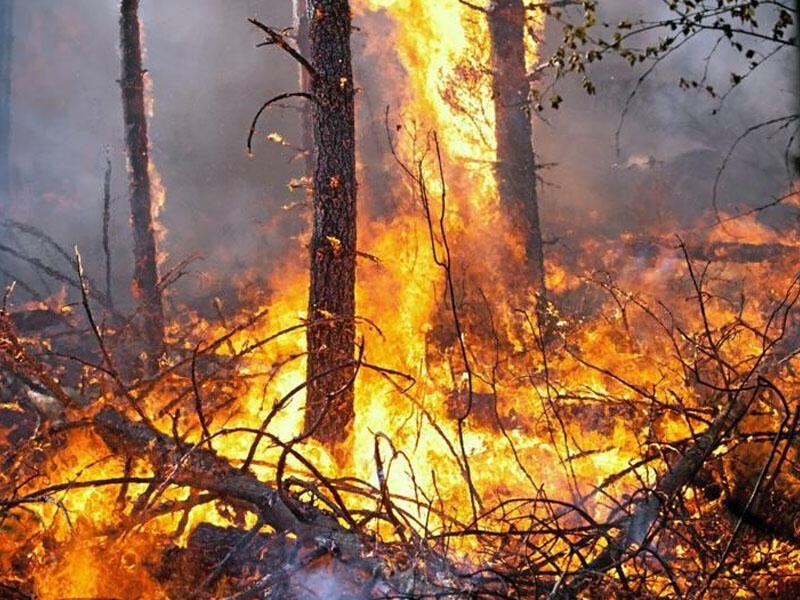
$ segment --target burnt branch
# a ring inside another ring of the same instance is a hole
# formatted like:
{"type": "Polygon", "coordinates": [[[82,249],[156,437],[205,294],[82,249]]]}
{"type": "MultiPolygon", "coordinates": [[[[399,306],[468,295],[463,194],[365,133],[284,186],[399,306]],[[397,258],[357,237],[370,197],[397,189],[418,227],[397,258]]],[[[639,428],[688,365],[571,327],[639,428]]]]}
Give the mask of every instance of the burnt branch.
{"type": "Polygon", "coordinates": [[[112,170],[110,156],[108,146],[106,149],[106,167],[104,177],[102,204],[102,246],[105,259],[105,293],[108,300],[109,307],[113,313],[114,308],[111,278],[112,280],[112,261],[109,232],[111,216],[111,174],[112,170]]]}
{"type": "Polygon", "coordinates": [[[288,98],[299,97],[304,98],[310,101],[315,101],[314,97],[310,93],[302,92],[292,92],[278,95],[266,101],[259,109],[252,120],[248,135],[246,144],[248,155],[253,156],[252,145],[252,140],[256,132],[257,122],[264,111],[270,106],[280,101],[288,98]]]}
{"type": "Polygon", "coordinates": [[[304,68],[312,79],[316,79],[318,76],[317,72],[308,60],[287,42],[286,36],[270,27],[253,18],[247,20],[253,25],[265,33],[267,40],[257,46],[276,45],[288,54],[304,68]]]}
{"type": "Polygon", "coordinates": [[[115,455],[146,458],[159,475],[154,480],[207,491],[245,503],[264,518],[264,522],[277,531],[304,532],[308,530],[282,502],[277,491],[249,474],[236,469],[212,452],[187,444],[179,444],[171,437],[156,430],[146,424],[132,421],[109,406],[100,410],[94,418],[94,428],[115,455]]]}
{"type": "Polygon", "coordinates": [[[158,286],[158,273],[153,200],[151,186],[148,127],[144,93],[145,84],[138,12],[139,0],[122,0],[120,7],[121,89],[126,145],[130,170],[130,195],[131,221],[134,243],[134,260],[133,289],[140,308],[141,328],[147,354],[145,367],[149,376],[158,372],[160,358],[164,350],[164,313],[162,293],[158,286]]]}

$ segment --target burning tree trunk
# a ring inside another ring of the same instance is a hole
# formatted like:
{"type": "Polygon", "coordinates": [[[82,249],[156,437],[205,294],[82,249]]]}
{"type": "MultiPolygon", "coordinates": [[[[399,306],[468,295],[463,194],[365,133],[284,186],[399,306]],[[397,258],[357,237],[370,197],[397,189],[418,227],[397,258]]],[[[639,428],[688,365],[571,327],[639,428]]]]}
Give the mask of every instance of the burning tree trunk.
{"type": "Polygon", "coordinates": [[[10,111],[11,77],[12,27],[12,12],[13,0],[0,0],[0,214],[4,212],[10,201],[10,111]]]}
{"type": "Polygon", "coordinates": [[[543,250],[536,187],[535,159],[532,142],[532,131],[528,100],[530,91],[525,65],[525,8],[522,0],[495,0],[486,11],[491,42],[492,88],[495,108],[496,164],[495,170],[500,200],[511,219],[523,229],[525,235],[526,255],[533,280],[540,290],[544,290],[543,250]]]}
{"type": "Polygon", "coordinates": [[[138,299],[144,338],[147,348],[147,358],[146,367],[151,373],[157,371],[158,359],[163,349],[164,319],[161,293],[158,284],[156,257],[156,247],[149,170],[149,148],[144,93],[144,76],[138,14],[138,0],[122,0],[120,23],[122,66],[121,80],[123,112],[130,173],[130,199],[134,245],[134,265],[133,288],[138,299]]]}
{"type": "Polygon", "coordinates": [[[354,339],[356,228],[356,210],[354,96],[350,47],[350,11],[348,0],[312,0],[308,3],[311,88],[314,100],[313,119],[315,166],[313,185],[313,224],[310,246],[310,284],[307,337],[308,346],[306,431],[318,439],[330,443],[342,442],[346,437],[353,415],[354,339]]]}

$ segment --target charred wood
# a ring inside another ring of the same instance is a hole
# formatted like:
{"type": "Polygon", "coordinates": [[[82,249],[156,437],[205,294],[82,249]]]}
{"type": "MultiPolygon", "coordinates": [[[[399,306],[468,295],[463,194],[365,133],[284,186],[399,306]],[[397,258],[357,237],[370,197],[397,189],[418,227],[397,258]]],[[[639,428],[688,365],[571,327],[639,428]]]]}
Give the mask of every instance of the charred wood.
{"type": "Polygon", "coordinates": [[[529,97],[530,85],[525,66],[525,18],[526,10],[522,0],[498,0],[491,3],[486,11],[491,43],[492,90],[496,117],[495,128],[497,152],[495,169],[501,204],[511,220],[524,235],[527,260],[533,282],[540,291],[544,291],[544,275],[542,239],[536,184],[536,168],[534,155],[529,97]]]}
{"type": "Polygon", "coordinates": [[[201,522],[190,534],[185,546],[172,545],[164,550],[152,573],[155,579],[164,585],[172,598],[200,598],[229,593],[246,584],[247,576],[255,573],[278,570],[289,561],[287,536],[281,535],[259,534],[252,536],[235,527],[224,528],[201,522]],[[216,579],[225,579],[224,589],[219,588],[216,579]],[[209,579],[209,574],[217,574],[215,580],[209,579]]]}
{"type": "Polygon", "coordinates": [[[158,370],[158,362],[163,350],[164,326],[164,316],[161,292],[158,283],[156,244],[153,215],[153,203],[149,170],[149,144],[144,93],[145,86],[138,12],[138,0],[122,0],[120,24],[122,64],[121,88],[126,142],[130,171],[130,200],[134,246],[134,262],[133,289],[139,303],[142,332],[147,349],[146,369],[151,375],[158,370]]]}
{"type": "MultiPolygon", "coordinates": [[[[94,429],[112,451],[119,456],[147,460],[155,471],[157,484],[182,486],[209,492],[226,501],[252,511],[278,534],[288,533],[295,537],[297,551],[306,558],[297,563],[304,567],[318,560],[327,561],[325,570],[342,573],[336,580],[348,583],[331,597],[417,597],[432,593],[441,594],[441,589],[429,581],[414,560],[409,560],[409,569],[395,570],[379,555],[377,541],[345,528],[337,520],[309,505],[299,503],[291,508],[286,502],[286,496],[273,487],[260,481],[251,474],[234,467],[225,459],[200,446],[182,443],[144,423],[132,421],[109,406],[100,410],[94,418],[94,429]],[[359,590],[349,589],[354,581],[359,590]]],[[[234,538],[240,539],[245,532],[214,532],[204,529],[194,535],[203,537],[222,535],[230,545],[234,538]]],[[[255,591],[278,584],[275,573],[266,575],[254,584],[255,591]]],[[[429,569],[434,564],[439,574],[453,567],[431,554],[429,569]]],[[[220,558],[221,552],[212,551],[201,559],[208,564],[220,558]]],[[[172,576],[168,569],[160,573],[167,580],[172,576]]],[[[267,539],[256,535],[255,545],[267,539]]],[[[269,541],[269,546],[280,545],[280,541],[269,541]]],[[[286,597],[309,598],[307,594],[286,597]]]]}
{"type": "Polygon", "coordinates": [[[314,160],[315,164],[313,187],[313,220],[310,244],[310,279],[307,336],[307,396],[305,430],[319,440],[331,444],[338,444],[346,440],[353,420],[355,328],[356,200],[355,162],[354,88],[350,46],[350,9],[348,0],[312,0],[308,2],[310,63],[312,67],[311,90],[315,101],[313,105],[314,160]]]}
{"type": "Polygon", "coordinates": [[[18,588],[8,584],[0,583],[0,596],[6,600],[33,600],[34,596],[25,592],[18,588]]]}

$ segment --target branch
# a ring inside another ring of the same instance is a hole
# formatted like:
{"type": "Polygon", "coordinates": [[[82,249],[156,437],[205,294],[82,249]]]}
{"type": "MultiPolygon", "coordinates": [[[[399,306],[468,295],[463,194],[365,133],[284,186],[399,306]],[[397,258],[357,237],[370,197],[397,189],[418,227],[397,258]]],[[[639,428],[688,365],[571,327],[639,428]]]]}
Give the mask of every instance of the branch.
{"type": "Polygon", "coordinates": [[[469,8],[486,14],[488,13],[488,9],[477,5],[467,1],[468,0],[458,0],[460,4],[469,8]]]}
{"type": "MultiPolygon", "coordinates": [[[[762,122],[749,127],[735,139],[729,148],[720,165],[715,176],[712,191],[712,205],[718,224],[731,219],[723,219],[718,205],[719,191],[719,187],[722,176],[727,167],[729,161],[740,143],[754,133],[766,127],[775,126],[779,129],[787,127],[793,122],[800,120],[800,115],[796,114],[789,114],[762,122]]],[[[765,205],[764,208],[777,204],[786,198],[782,197],[775,202],[765,205]]],[[[748,214],[754,211],[748,211],[742,214],[734,216],[734,218],[748,214]]]]}
{"type": "Polygon", "coordinates": [[[257,122],[263,112],[271,105],[277,102],[288,98],[297,97],[302,97],[314,102],[315,100],[314,96],[305,92],[292,92],[278,95],[265,102],[257,112],[252,121],[247,139],[247,147],[248,155],[252,156],[252,139],[255,133],[257,122]]]}
{"type": "Polygon", "coordinates": [[[197,445],[182,443],[144,423],[132,421],[112,408],[106,407],[98,412],[93,421],[95,430],[115,455],[147,459],[156,474],[154,480],[162,486],[175,485],[204,490],[223,498],[249,506],[262,522],[278,532],[289,532],[296,535],[300,544],[323,554],[330,554],[345,568],[352,571],[354,581],[365,573],[374,574],[369,585],[376,585],[386,592],[386,597],[405,598],[413,591],[422,593],[429,597],[442,597],[441,585],[428,581],[418,569],[394,570],[376,552],[375,541],[362,541],[356,533],[346,528],[333,518],[307,504],[302,505],[302,519],[283,501],[284,494],[250,474],[234,467],[224,458],[197,445]]]}
{"type": "Polygon", "coordinates": [[[264,522],[277,531],[290,531],[298,534],[307,530],[309,525],[301,522],[282,502],[277,490],[259,481],[253,476],[236,469],[212,452],[189,445],[179,444],[169,436],[158,431],[144,423],[132,421],[112,408],[106,407],[99,411],[94,420],[96,431],[113,452],[121,456],[147,458],[157,473],[169,473],[172,484],[206,490],[224,497],[235,499],[250,505],[256,513],[262,515],[264,522]]]}
{"type": "Polygon", "coordinates": [[[747,413],[752,403],[765,387],[760,378],[747,398],[736,390],[730,390],[730,405],[714,419],[706,431],[697,437],[694,442],[675,464],[660,478],[655,487],[644,499],[636,501],[632,511],[617,523],[620,532],[593,561],[587,564],[563,590],[564,597],[574,598],[590,581],[591,577],[616,567],[624,561],[629,548],[635,553],[646,550],[657,531],[656,524],[662,512],[694,477],[712,453],[731,430],[747,413]]]}
{"type": "Polygon", "coordinates": [[[269,40],[258,46],[267,45],[277,45],[295,59],[308,73],[312,80],[318,78],[318,73],[307,59],[295,49],[286,41],[285,36],[255,19],[251,18],[247,20],[255,26],[263,31],[269,40]]]}

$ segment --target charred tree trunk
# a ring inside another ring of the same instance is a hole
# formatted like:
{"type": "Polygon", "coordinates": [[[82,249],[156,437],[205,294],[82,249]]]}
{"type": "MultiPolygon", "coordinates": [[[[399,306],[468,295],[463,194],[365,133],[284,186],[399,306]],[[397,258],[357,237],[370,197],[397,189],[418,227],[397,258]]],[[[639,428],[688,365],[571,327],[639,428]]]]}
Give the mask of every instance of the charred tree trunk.
{"type": "Polygon", "coordinates": [[[159,358],[163,350],[164,318],[161,293],[158,284],[155,236],[149,171],[149,146],[144,95],[144,76],[138,14],[138,0],[122,0],[120,24],[122,64],[122,75],[121,80],[123,111],[130,176],[130,199],[134,245],[134,258],[135,262],[132,286],[138,301],[144,339],[147,347],[146,369],[151,373],[157,371],[159,358]]]}
{"type": "Polygon", "coordinates": [[[350,47],[350,10],[348,0],[310,0],[308,4],[310,61],[313,71],[312,77],[314,150],[313,221],[310,248],[310,283],[307,337],[308,358],[307,377],[308,384],[305,430],[321,441],[334,445],[346,440],[353,417],[354,340],[356,229],[356,211],[354,93],[350,47]]]}
{"type": "Polygon", "coordinates": [[[4,215],[10,202],[10,114],[11,80],[12,25],[12,12],[13,0],[0,0],[0,215],[4,215]]]}
{"type": "Polygon", "coordinates": [[[486,9],[491,43],[492,85],[496,119],[495,128],[497,150],[495,171],[501,203],[508,215],[524,232],[527,258],[532,278],[540,290],[544,291],[543,251],[536,186],[535,159],[533,149],[531,119],[529,108],[529,82],[526,74],[525,57],[525,8],[522,0],[496,0],[486,9]]]}

